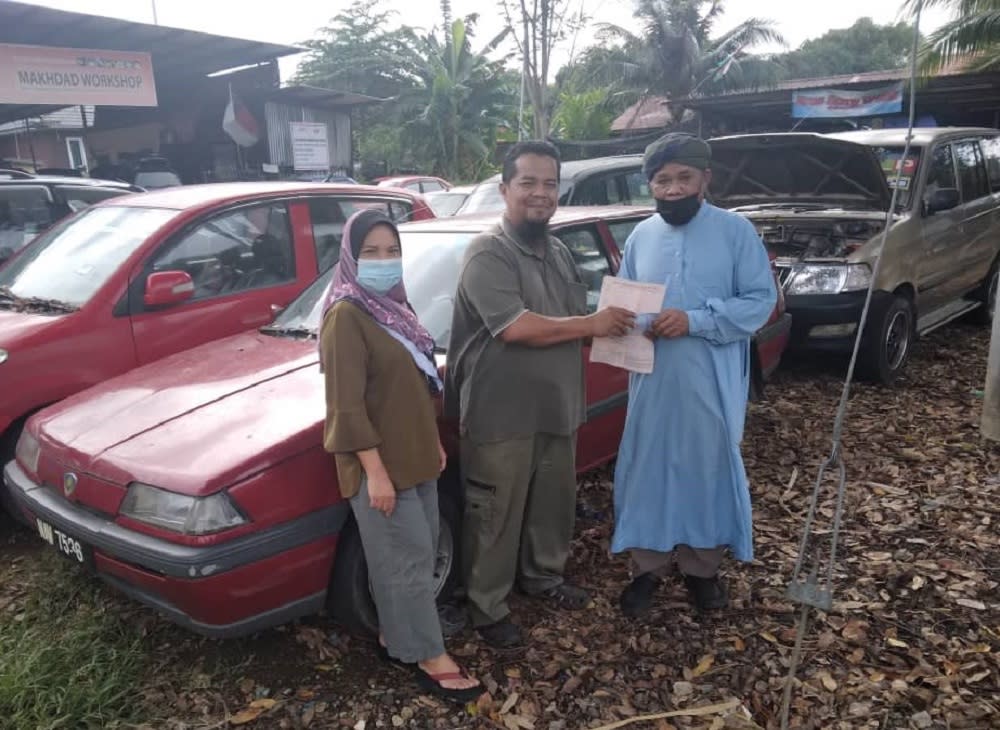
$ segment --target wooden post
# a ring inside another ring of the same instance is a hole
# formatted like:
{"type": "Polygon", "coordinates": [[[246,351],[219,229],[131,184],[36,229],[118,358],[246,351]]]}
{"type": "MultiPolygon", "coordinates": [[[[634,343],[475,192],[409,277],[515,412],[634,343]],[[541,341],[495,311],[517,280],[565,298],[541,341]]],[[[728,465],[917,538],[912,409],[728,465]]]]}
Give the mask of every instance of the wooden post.
{"type": "Polygon", "coordinates": [[[986,438],[996,441],[1000,441],[1000,316],[994,316],[992,326],[986,379],[984,391],[984,401],[981,422],[981,434],[986,438]]]}

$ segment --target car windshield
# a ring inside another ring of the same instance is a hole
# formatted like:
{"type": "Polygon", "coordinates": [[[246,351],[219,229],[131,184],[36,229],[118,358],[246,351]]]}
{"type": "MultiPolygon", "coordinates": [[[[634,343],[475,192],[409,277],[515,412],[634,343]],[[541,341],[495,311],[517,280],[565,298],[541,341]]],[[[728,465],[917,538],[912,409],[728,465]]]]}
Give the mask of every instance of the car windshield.
{"type": "Polygon", "coordinates": [[[167,171],[141,171],[136,174],[134,183],[139,186],[150,190],[178,186],[182,184],[180,179],[175,173],[167,171]]]}
{"type": "Polygon", "coordinates": [[[873,146],[873,150],[880,163],[890,189],[896,185],[897,175],[899,175],[899,192],[897,198],[897,210],[904,210],[909,208],[911,197],[911,190],[916,183],[921,153],[921,148],[911,147],[904,162],[900,165],[904,150],[904,146],[873,146]]]}
{"type": "Polygon", "coordinates": [[[27,249],[0,271],[0,286],[19,298],[52,300],[78,307],[84,305],[124,262],[155,231],[176,214],[175,210],[116,206],[90,208],[43,233],[31,243],[27,249]]]}
{"type": "Polygon", "coordinates": [[[454,193],[445,191],[426,194],[425,198],[434,213],[436,217],[446,217],[455,215],[468,196],[463,192],[454,193]]]}
{"type": "MultiPolygon", "coordinates": [[[[408,297],[420,321],[428,330],[439,348],[446,349],[449,340],[455,291],[457,287],[461,262],[467,245],[477,232],[405,231],[401,232],[404,278],[408,297]]],[[[335,270],[331,269],[316,280],[265,331],[277,333],[299,333],[316,335],[322,316],[323,296],[335,270]]]]}

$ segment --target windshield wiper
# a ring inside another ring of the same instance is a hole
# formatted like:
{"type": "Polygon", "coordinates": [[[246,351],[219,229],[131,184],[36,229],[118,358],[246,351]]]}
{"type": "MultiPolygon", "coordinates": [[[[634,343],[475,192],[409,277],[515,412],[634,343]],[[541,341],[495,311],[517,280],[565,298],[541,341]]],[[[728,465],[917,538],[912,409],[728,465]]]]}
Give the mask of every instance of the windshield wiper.
{"type": "Polygon", "coordinates": [[[318,337],[316,330],[305,326],[291,327],[282,327],[271,325],[260,328],[260,332],[264,334],[281,337],[304,338],[310,339],[318,337]]]}
{"type": "Polygon", "coordinates": [[[0,287],[0,305],[4,305],[18,312],[63,313],[72,313],[78,311],[79,307],[62,301],[37,297],[21,297],[11,291],[9,287],[0,287]]]}

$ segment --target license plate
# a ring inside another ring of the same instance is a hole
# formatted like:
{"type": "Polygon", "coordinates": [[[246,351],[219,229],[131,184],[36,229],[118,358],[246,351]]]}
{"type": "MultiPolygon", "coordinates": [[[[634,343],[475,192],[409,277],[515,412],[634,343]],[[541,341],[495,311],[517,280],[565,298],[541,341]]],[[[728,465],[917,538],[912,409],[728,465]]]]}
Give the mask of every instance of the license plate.
{"type": "Polygon", "coordinates": [[[47,523],[36,518],[36,524],[40,537],[57,550],[60,554],[76,563],[83,565],[90,564],[90,548],[82,542],[47,523]]]}

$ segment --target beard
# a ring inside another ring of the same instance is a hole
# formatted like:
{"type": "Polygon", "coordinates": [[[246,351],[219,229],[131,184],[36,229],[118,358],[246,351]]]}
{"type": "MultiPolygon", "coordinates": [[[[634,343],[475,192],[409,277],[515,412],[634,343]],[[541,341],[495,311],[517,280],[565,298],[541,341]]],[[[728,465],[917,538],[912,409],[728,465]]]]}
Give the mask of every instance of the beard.
{"type": "Polygon", "coordinates": [[[526,220],[514,226],[515,230],[522,239],[531,244],[542,243],[548,240],[549,230],[549,221],[532,221],[526,220]]]}

